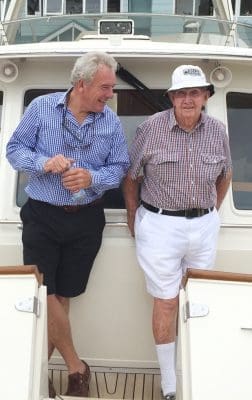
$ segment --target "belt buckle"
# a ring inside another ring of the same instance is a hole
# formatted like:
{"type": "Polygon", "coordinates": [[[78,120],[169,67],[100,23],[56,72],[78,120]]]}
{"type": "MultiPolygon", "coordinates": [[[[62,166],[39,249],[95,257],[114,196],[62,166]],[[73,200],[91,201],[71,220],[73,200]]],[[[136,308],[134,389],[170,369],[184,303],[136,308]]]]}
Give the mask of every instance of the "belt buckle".
{"type": "Polygon", "coordinates": [[[205,215],[205,210],[201,208],[192,208],[194,209],[189,209],[185,210],[185,217],[189,219],[195,218],[196,217],[200,217],[204,215],[205,215]]]}
{"type": "Polygon", "coordinates": [[[64,211],[67,213],[73,213],[77,212],[80,208],[80,206],[76,205],[70,206],[72,205],[65,205],[67,206],[63,206],[64,211]]]}
{"type": "Polygon", "coordinates": [[[190,219],[203,216],[204,214],[204,210],[202,209],[193,208],[191,209],[186,209],[185,212],[185,217],[188,219],[190,219]]]}
{"type": "Polygon", "coordinates": [[[193,214],[193,209],[186,209],[185,212],[185,217],[188,219],[194,218],[195,214],[193,214]]]}

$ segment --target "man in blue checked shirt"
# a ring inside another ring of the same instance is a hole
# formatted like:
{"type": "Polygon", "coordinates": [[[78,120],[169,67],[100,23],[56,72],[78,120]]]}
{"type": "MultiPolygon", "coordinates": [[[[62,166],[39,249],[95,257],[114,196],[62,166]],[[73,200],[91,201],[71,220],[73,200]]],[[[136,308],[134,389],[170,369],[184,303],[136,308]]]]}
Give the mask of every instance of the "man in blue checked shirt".
{"type": "MultiPolygon", "coordinates": [[[[109,189],[118,187],[129,166],[129,162],[126,141],[119,118],[105,103],[113,97],[113,89],[115,85],[117,63],[111,56],[105,53],[91,52],[77,59],[71,74],[71,88],[65,93],[55,93],[39,97],[32,101],[7,145],[7,158],[14,169],[25,172],[28,176],[28,184],[25,190],[28,195],[28,200],[22,208],[20,213],[23,224],[23,250],[24,264],[36,264],[43,274],[48,293],[48,325],[49,359],[55,347],[60,352],[68,368],[69,376],[66,395],[88,397],[90,374],[89,366],[78,357],[74,347],[68,314],[69,308],[69,299],[84,293],[94,260],[100,247],[105,221],[102,199],[104,192],[109,189]]],[[[49,381],[49,394],[51,398],[56,396],[52,383],[49,381]]]]}

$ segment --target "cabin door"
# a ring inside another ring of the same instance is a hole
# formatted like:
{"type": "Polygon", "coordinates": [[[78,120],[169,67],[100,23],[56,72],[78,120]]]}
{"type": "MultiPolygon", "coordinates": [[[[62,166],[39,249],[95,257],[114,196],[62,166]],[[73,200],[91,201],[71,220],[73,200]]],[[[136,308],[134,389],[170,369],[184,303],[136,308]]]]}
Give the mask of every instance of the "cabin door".
{"type": "Polygon", "coordinates": [[[0,399],[5,400],[39,400],[48,396],[47,342],[46,329],[47,331],[46,316],[46,288],[43,286],[39,286],[37,278],[32,272],[27,274],[26,268],[22,267],[21,271],[17,268],[10,268],[0,267],[0,317],[1,321],[0,338],[0,373],[1,377],[0,394],[0,399]]]}
{"type": "Polygon", "coordinates": [[[210,400],[214,399],[223,400],[252,399],[251,375],[252,355],[252,282],[217,280],[210,279],[189,278],[185,288],[180,291],[179,332],[180,338],[178,368],[178,400],[210,400]]]}

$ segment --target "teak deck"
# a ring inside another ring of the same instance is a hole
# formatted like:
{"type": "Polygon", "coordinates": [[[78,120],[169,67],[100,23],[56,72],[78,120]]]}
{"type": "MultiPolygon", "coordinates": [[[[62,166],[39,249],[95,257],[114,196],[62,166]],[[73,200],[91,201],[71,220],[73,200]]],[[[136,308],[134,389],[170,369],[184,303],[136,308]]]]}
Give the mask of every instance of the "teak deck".
{"type": "MultiPolygon", "coordinates": [[[[146,400],[159,400],[163,397],[160,394],[160,378],[159,369],[114,368],[104,367],[91,367],[91,377],[89,398],[110,399],[146,400]]],[[[61,396],[65,392],[67,383],[67,372],[64,366],[56,365],[58,366],[50,365],[50,374],[56,390],[61,396]]],[[[70,400],[71,397],[63,396],[64,400],[70,400]]]]}

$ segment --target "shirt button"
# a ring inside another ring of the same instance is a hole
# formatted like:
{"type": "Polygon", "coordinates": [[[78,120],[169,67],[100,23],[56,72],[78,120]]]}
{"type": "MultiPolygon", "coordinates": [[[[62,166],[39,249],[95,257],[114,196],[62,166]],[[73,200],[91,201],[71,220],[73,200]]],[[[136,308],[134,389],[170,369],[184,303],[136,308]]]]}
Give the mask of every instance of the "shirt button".
{"type": "Polygon", "coordinates": [[[190,168],[193,168],[193,164],[190,164],[190,168]]]}

